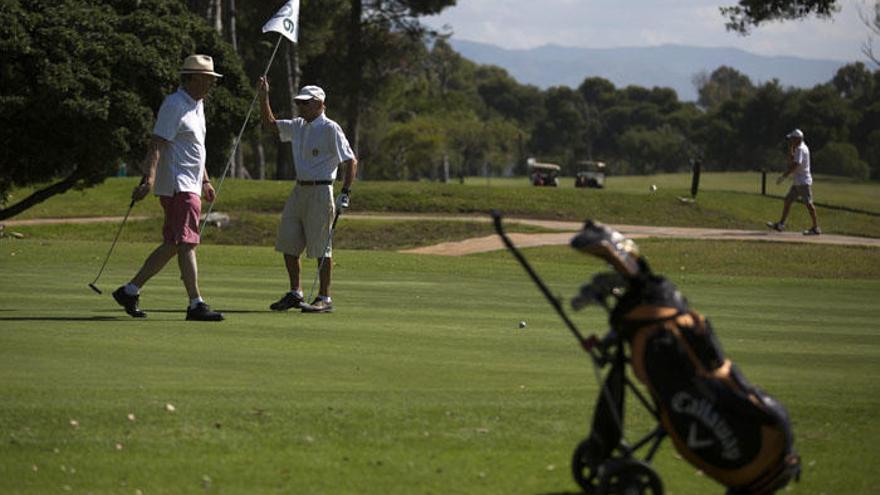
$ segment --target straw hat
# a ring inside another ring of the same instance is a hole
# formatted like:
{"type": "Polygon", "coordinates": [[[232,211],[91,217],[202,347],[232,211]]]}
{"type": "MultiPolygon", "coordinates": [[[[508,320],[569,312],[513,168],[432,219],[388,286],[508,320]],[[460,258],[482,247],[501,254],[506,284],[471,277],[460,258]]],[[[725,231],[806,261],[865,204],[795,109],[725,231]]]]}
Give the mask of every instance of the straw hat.
{"type": "Polygon", "coordinates": [[[182,67],[180,70],[180,74],[201,74],[210,75],[216,77],[223,77],[221,74],[214,72],[214,66],[212,56],[197,54],[189,56],[185,59],[182,67]]]}

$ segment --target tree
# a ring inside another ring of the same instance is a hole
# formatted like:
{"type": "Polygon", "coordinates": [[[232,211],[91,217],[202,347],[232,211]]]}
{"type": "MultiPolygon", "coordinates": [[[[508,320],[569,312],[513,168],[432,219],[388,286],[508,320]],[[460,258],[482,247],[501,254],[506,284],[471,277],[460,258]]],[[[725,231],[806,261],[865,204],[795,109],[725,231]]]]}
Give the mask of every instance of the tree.
{"type": "Polygon", "coordinates": [[[813,159],[811,165],[812,173],[821,173],[848,177],[860,180],[866,180],[869,176],[869,167],[867,163],[859,158],[858,150],[851,143],[829,142],[826,146],[819,150],[813,159]]]}
{"type": "Polygon", "coordinates": [[[578,88],[586,104],[594,106],[601,110],[606,109],[614,105],[615,101],[616,89],[613,83],[601,77],[591,77],[585,79],[578,88]]]}
{"type": "Polygon", "coordinates": [[[820,18],[830,18],[839,8],[836,0],[740,0],[736,6],[720,7],[721,14],[727,19],[726,28],[744,35],[748,34],[752,28],[769,22],[801,19],[811,15],[815,15],[820,18]]]}
{"type": "Polygon", "coordinates": [[[841,97],[849,100],[853,100],[859,104],[865,104],[869,102],[874,93],[874,81],[872,73],[860,61],[842,66],[836,73],[831,82],[841,97]]]}
{"type": "Polygon", "coordinates": [[[393,0],[369,2],[362,0],[350,0],[346,32],[347,36],[347,50],[345,66],[347,75],[346,133],[354,149],[358,151],[360,116],[364,102],[372,98],[381,87],[374,83],[381,82],[376,76],[384,72],[385,66],[400,61],[395,55],[403,44],[423,43],[424,39],[434,34],[417,20],[419,16],[437,14],[447,7],[455,4],[455,0],[393,0]],[[371,78],[367,76],[368,65],[377,70],[371,78]]]}
{"type": "MultiPolygon", "coordinates": [[[[758,87],[753,94],[743,102],[740,120],[733,125],[738,131],[739,150],[738,155],[739,163],[737,168],[742,169],[767,168],[779,166],[784,157],[782,142],[786,133],[795,127],[805,128],[808,133],[813,134],[800,119],[800,113],[796,114],[790,102],[790,95],[775,79],[758,87]]],[[[812,137],[808,137],[808,141],[812,143],[812,137]]]]}
{"type": "Polygon", "coordinates": [[[208,101],[208,167],[217,174],[225,165],[225,153],[246,106],[244,78],[240,63],[226,43],[203,20],[190,14],[177,1],[163,0],[135,3],[122,0],[91,1],[81,0],[5,0],[0,7],[0,49],[4,54],[3,69],[0,73],[0,119],[5,123],[0,129],[3,146],[0,152],[0,206],[5,206],[10,188],[48,183],[26,198],[0,210],[0,219],[8,218],[70,188],[87,188],[100,183],[108,176],[114,174],[123,162],[140,164],[155,114],[165,94],[173,89],[179,80],[178,67],[184,56],[197,52],[212,54],[217,70],[226,76],[208,101]]]}
{"type": "Polygon", "coordinates": [[[850,129],[857,120],[856,116],[851,108],[839,95],[831,84],[823,84],[808,90],[795,92],[795,97],[792,102],[792,107],[795,111],[794,119],[787,128],[799,127],[807,134],[806,140],[809,144],[817,149],[823,148],[828,142],[848,142],[850,138],[850,129]]]}
{"type": "Polygon", "coordinates": [[[874,4],[872,13],[867,14],[860,11],[860,16],[863,22],[869,31],[868,39],[863,46],[863,53],[880,69],[880,55],[874,52],[873,43],[874,37],[880,37],[880,0],[876,0],[874,4]]]}
{"type": "Polygon", "coordinates": [[[534,86],[520,84],[503,69],[493,66],[481,66],[476,69],[474,76],[477,92],[488,109],[494,113],[504,118],[516,121],[525,129],[531,130],[537,122],[543,119],[545,113],[544,104],[544,98],[541,90],[534,86]]]}
{"type": "Polygon", "coordinates": [[[645,130],[633,129],[628,131],[621,136],[620,143],[621,151],[627,158],[630,165],[634,168],[633,172],[644,174],[652,174],[658,172],[675,172],[687,166],[689,157],[687,142],[683,136],[669,126],[664,126],[655,130],[645,130]]]}
{"type": "Polygon", "coordinates": [[[538,123],[532,135],[532,149],[541,156],[561,162],[564,167],[574,162],[577,158],[585,155],[585,146],[584,131],[586,124],[584,117],[586,105],[581,94],[567,87],[554,87],[547,90],[546,101],[547,118],[538,123]]]}
{"type": "Polygon", "coordinates": [[[694,83],[698,91],[698,104],[705,109],[715,109],[721,104],[731,99],[740,99],[748,96],[754,91],[754,87],[748,76],[728,66],[721,66],[708,75],[701,73],[694,77],[694,83]]]}
{"type": "Polygon", "coordinates": [[[864,156],[870,168],[870,177],[875,180],[880,179],[880,128],[871,132],[868,136],[866,142],[864,156]]]}
{"type": "Polygon", "coordinates": [[[403,180],[415,179],[435,173],[436,162],[441,155],[446,143],[446,137],[442,125],[433,118],[416,118],[409,121],[393,124],[382,140],[383,157],[389,166],[376,168],[379,177],[388,179],[403,180]]]}

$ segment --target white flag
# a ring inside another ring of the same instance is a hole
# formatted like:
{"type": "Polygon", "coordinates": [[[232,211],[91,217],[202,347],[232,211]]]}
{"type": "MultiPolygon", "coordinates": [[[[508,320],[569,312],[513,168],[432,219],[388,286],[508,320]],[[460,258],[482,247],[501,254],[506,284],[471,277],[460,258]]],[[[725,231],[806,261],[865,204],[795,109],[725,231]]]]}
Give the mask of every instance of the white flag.
{"type": "Polygon", "coordinates": [[[262,27],[262,32],[273,31],[280,33],[294,43],[297,42],[299,5],[299,0],[290,0],[262,27]]]}

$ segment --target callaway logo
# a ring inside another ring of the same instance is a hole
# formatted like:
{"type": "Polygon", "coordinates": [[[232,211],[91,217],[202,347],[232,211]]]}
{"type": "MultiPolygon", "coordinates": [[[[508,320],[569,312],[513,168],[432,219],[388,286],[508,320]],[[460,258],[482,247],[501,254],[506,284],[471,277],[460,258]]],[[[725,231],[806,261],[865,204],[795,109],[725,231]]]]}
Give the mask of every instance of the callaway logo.
{"type": "Polygon", "coordinates": [[[695,398],[686,392],[682,391],[675,394],[671,400],[671,409],[675,412],[693,417],[698,421],[691,422],[687,442],[688,447],[694,449],[704,448],[715,444],[714,440],[701,439],[697,437],[697,422],[707,428],[719,443],[721,447],[721,458],[733,461],[738,460],[742,454],[740,450],[737,438],[726,421],[714,408],[713,403],[701,398],[695,398]]]}
{"type": "Polygon", "coordinates": [[[714,444],[714,442],[711,438],[703,440],[699,439],[697,435],[697,423],[691,423],[689,428],[689,432],[687,442],[687,446],[692,449],[699,449],[710,446],[714,444]]]}

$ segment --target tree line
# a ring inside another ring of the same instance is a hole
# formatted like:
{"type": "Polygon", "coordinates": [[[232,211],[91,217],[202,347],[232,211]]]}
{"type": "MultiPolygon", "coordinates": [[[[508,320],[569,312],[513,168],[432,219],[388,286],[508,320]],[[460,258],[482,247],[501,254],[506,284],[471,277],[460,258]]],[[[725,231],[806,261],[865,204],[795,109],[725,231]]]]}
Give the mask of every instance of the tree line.
{"type": "MultiPolygon", "coordinates": [[[[680,170],[696,158],[709,170],[733,170],[781,166],[785,154],[780,138],[795,125],[804,129],[820,172],[877,178],[880,167],[880,75],[861,64],[846,65],[830,82],[808,89],[785,88],[775,81],[756,84],[729,66],[696,76],[700,101],[683,103],[670,88],[616,87],[604,78],[588,77],[578,88],[556,87],[545,90],[519,83],[501,68],[476,64],[455,53],[443,34],[428,29],[418,20],[455,4],[455,0],[301,0],[298,44],[283,41],[269,73],[273,104],[282,118],[295,116],[291,99],[301,85],[316,84],[327,90],[328,115],[342,124],[361,161],[365,179],[438,179],[452,176],[524,173],[526,157],[558,162],[571,174],[583,158],[609,161],[614,173],[649,173],[680,170]]],[[[278,36],[260,29],[284,2],[237,2],[233,0],[0,0],[0,120],[0,220],[69,189],[90,187],[117,173],[123,162],[136,174],[157,108],[179,82],[177,70],[186,54],[209,53],[224,76],[208,100],[208,168],[216,176],[230,164],[233,177],[292,179],[294,175],[289,149],[260,129],[255,118],[246,129],[237,157],[226,159],[278,36]],[[34,195],[9,201],[11,188],[39,184],[34,195]]],[[[769,20],[831,14],[835,1],[775,2],[773,10],[757,9],[744,0],[727,12],[730,29],[744,30],[769,20]],[[798,11],[785,10],[785,4],[798,5],[798,11]]]]}

